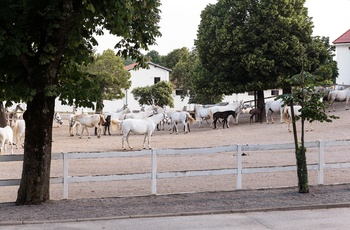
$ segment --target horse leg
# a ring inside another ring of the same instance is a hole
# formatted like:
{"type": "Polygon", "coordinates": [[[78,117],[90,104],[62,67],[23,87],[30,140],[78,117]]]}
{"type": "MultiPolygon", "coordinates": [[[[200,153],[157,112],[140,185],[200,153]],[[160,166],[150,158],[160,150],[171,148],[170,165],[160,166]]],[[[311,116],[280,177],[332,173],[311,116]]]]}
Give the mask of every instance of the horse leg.
{"type": "Polygon", "coordinates": [[[250,119],[250,125],[252,123],[254,115],[254,114],[255,113],[251,114],[250,119]]]}
{"type": "Polygon", "coordinates": [[[283,112],[282,106],[280,109],[280,120],[281,124],[284,123],[283,112]]]}
{"type": "Polygon", "coordinates": [[[122,140],[122,149],[126,150],[125,145],[125,143],[126,135],[123,135],[122,140]]]}
{"type": "Polygon", "coordinates": [[[98,136],[96,137],[100,138],[101,137],[102,129],[101,125],[99,125],[98,128],[98,136]]]}
{"type": "Polygon", "coordinates": [[[151,135],[151,133],[146,133],[144,137],[143,145],[143,149],[147,149],[145,147],[146,137],[148,140],[148,148],[151,149],[150,141],[151,135]]]}
{"type": "Polygon", "coordinates": [[[187,122],[183,122],[184,126],[184,132],[185,134],[189,131],[188,130],[187,122]]]}
{"type": "MultiPolygon", "coordinates": [[[[238,122],[240,113],[237,113],[236,117],[235,118],[235,124],[238,125],[238,122]]],[[[232,116],[234,119],[233,115],[232,116]]],[[[228,128],[229,128],[229,127],[228,126],[228,128]]]]}
{"type": "Polygon", "coordinates": [[[216,127],[216,123],[218,119],[219,118],[215,118],[213,121],[214,127],[214,129],[218,128],[216,127]]]}
{"type": "Polygon", "coordinates": [[[290,126],[290,122],[288,122],[288,131],[291,132],[290,126]]]}
{"type": "Polygon", "coordinates": [[[97,136],[98,135],[97,131],[97,127],[95,127],[94,135],[97,136]]]}
{"type": "MultiPolygon", "coordinates": [[[[145,144],[147,136],[147,133],[145,133],[143,143],[143,149],[145,149],[145,144]]],[[[149,141],[148,144],[149,146],[149,141]]]]}
{"type": "Polygon", "coordinates": [[[345,110],[349,110],[348,104],[349,100],[349,97],[346,97],[346,101],[345,110]]]}
{"type": "Polygon", "coordinates": [[[306,131],[309,131],[307,130],[313,131],[312,124],[313,123],[308,121],[307,120],[308,124],[306,131]]]}
{"type": "Polygon", "coordinates": [[[85,127],[85,126],[83,126],[81,130],[80,137],[79,137],[81,140],[85,127]]]}
{"type": "Polygon", "coordinates": [[[270,114],[271,123],[274,124],[273,113],[272,111],[270,114]]]}
{"type": "Polygon", "coordinates": [[[134,148],[130,145],[129,141],[129,137],[130,131],[126,136],[126,141],[130,149],[132,149],[134,148]]]}
{"type": "Polygon", "coordinates": [[[270,110],[266,110],[266,123],[269,124],[268,117],[268,111],[270,110]]]}

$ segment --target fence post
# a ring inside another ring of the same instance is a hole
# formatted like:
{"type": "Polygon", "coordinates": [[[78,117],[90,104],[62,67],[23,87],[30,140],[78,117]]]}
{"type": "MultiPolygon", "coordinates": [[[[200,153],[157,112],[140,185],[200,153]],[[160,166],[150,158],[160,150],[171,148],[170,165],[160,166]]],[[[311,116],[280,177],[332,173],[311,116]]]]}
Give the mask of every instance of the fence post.
{"type": "Polygon", "coordinates": [[[323,183],[324,185],[324,142],[322,141],[318,141],[319,154],[318,171],[318,184],[322,185],[323,183]]]}
{"type": "Polygon", "coordinates": [[[151,172],[151,193],[156,195],[157,193],[157,150],[152,149],[151,152],[152,171],[151,172]]]}
{"type": "Polygon", "coordinates": [[[236,189],[242,189],[242,145],[237,145],[237,170],[236,185],[236,189]]]}
{"type": "Polygon", "coordinates": [[[63,199],[68,199],[68,158],[67,153],[63,153],[62,151],[63,159],[63,199]]]}

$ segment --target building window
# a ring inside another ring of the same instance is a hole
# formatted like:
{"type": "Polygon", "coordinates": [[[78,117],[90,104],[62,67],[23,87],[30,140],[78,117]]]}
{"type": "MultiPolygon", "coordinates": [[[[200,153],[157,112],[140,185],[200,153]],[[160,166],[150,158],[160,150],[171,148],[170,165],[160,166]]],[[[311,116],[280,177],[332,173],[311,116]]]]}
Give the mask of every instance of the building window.
{"type": "Polygon", "coordinates": [[[160,83],[160,77],[154,77],[154,84],[158,83],[159,81],[160,83]]]}
{"type": "Polygon", "coordinates": [[[271,95],[278,96],[279,94],[279,90],[275,89],[276,90],[271,90],[271,95]]]}
{"type": "Polygon", "coordinates": [[[178,96],[183,94],[183,90],[179,89],[176,89],[175,92],[176,96],[177,94],[178,96]]]}

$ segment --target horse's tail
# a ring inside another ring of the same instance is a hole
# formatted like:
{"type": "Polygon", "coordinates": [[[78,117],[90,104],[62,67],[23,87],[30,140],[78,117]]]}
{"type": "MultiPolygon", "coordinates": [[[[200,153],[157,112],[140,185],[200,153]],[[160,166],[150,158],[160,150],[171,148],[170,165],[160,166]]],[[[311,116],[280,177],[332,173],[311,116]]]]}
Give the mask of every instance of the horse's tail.
{"type": "Polygon", "coordinates": [[[15,123],[14,131],[14,135],[15,145],[19,144],[17,143],[18,141],[18,134],[19,136],[18,132],[19,124],[18,119],[15,123]]]}
{"type": "Polygon", "coordinates": [[[329,91],[327,95],[327,101],[330,102],[332,93],[332,91],[329,91]]]}
{"type": "Polygon", "coordinates": [[[112,130],[113,131],[120,130],[120,127],[121,121],[117,119],[111,119],[111,124],[110,122],[112,130]]]}
{"type": "Polygon", "coordinates": [[[187,116],[189,120],[190,125],[191,124],[195,122],[195,119],[192,117],[190,113],[187,113],[187,116]]]}
{"type": "Polygon", "coordinates": [[[288,111],[290,107],[288,106],[287,105],[284,109],[283,114],[285,122],[286,120],[289,124],[290,122],[290,116],[288,111]]]}
{"type": "Polygon", "coordinates": [[[209,117],[212,121],[213,119],[213,113],[211,108],[209,108],[209,117]]]}

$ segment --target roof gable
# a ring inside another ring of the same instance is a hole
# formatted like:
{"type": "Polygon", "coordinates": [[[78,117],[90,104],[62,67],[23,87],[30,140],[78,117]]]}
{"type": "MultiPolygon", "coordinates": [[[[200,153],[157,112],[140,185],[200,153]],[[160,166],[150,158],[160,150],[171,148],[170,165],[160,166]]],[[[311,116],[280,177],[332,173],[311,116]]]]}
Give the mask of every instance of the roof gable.
{"type": "Polygon", "coordinates": [[[333,44],[348,43],[350,43],[350,28],[349,30],[345,32],[345,33],[335,40],[334,39],[333,44]]]}
{"type": "MultiPolygon", "coordinates": [[[[146,64],[151,65],[157,68],[160,68],[167,71],[171,72],[171,69],[169,69],[160,65],[150,62],[149,62],[146,64]]],[[[126,66],[124,66],[124,69],[128,71],[133,70],[135,67],[136,65],[137,67],[138,63],[132,63],[134,64],[130,64],[126,66]]]]}

